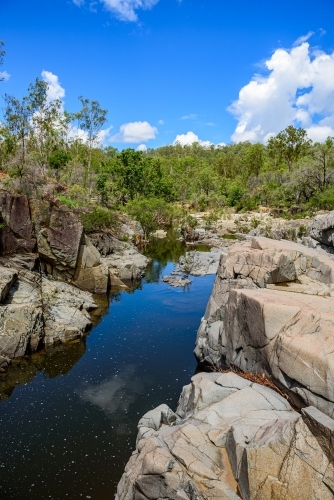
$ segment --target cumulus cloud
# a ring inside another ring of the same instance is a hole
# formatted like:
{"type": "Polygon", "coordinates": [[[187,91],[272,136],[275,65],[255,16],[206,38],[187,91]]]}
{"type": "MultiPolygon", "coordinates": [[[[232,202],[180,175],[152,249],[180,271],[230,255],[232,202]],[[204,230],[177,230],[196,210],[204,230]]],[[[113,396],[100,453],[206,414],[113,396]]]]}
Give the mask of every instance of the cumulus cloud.
{"type": "Polygon", "coordinates": [[[139,9],[146,10],[150,9],[160,1],[158,0],[99,0],[105,5],[106,9],[113,13],[115,16],[124,21],[136,22],[138,19],[136,11],[139,9]]]}
{"type": "Polygon", "coordinates": [[[146,152],[147,150],[147,146],[145,144],[141,144],[137,147],[137,151],[139,151],[146,152]]]}
{"type": "Polygon", "coordinates": [[[10,74],[6,71],[2,71],[4,72],[0,72],[0,81],[8,81],[10,77],[10,74]]]}
{"type": "Polygon", "coordinates": [[[312,51],[309,44],[305,41],[291,49],[277,49],[265,64],[270,74],[264,75],[254,75],[251,81],[240,90],[238,99],[232,103],[228,110],[239,120],[232,137],[233,142],[247,141],[256,142],[266,142],[271,135],[276,134],[287,126],[291,124],[305,128],[310,138],[314,140],[318,140],[334,134],[334,52],[312,51]]]}
{"type": "Polygon", "coordinates": [[[140,143],[145,142],[152,139],[155,139],[158,132],[157,128],[151,125],[146,121],[138,121],[136,122],[131,122],[121,125],[119,132],[110,138],[110,142],[136,143],[140,143]]]}
{"type": "Polygon", "coordinates": [[[65,89],[60,85],[58,76],[49,71],[43,70],[41,74],[43,78],[44,81],[48,84],[47,95],[48,101],[52,101],[58,99],[63,99],[65,96],[65,89]]]}
{"type": "Polygon", "coordinates": [[[197,143],[204,147],[209,147],[213,144],[209,141],[206,141],[200,140],[198,136],[194,133],[194,132],[190,131],[185,134],[181,134],[177,135],[173,143],[173,145],[180,144],[183,146],[188,145],[190,145],[194,143],[197,143]]]}

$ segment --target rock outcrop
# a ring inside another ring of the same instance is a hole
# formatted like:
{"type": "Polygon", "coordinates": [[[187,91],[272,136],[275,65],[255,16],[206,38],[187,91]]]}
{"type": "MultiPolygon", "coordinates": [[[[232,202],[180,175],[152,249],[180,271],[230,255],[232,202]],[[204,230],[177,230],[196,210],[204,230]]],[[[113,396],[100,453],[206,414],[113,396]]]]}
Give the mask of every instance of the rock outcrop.
{"type": "Polygon", "coordinates": [[[97,307],[90,293],[84,292],[69,284],[49,279],[35,270],[36,262],[36,256],[27,254],[24,256],[2,257],[0,270],[1,276],[16,277],[15,281],[3,296],[0,305],[0,370],[4,371],[8,366],[11,360],[37,351],[41,345],[49,346],[83,337],[91,327],[92,323],[89,312],[97,307]]]}
{"type": "Polygon", "coordinates": [[[329,446],[323,443],[323,437],[328,434],[332,436],[334,421],[314,408],[306,408],[302,416],[293,410],[287,400],[269,388],[252,382],[231,372],[227,373],[196,374],[189,385],[184,387],[175,413],[164,404],[149,412],[139,421],[136,451],[131,456],[117,490],[116,500],[150,500],[163,499],[188,500],[236,500],[241,497],[245,500],[334,500],[333,480],[334,469],[329,446]]]}
{"type": "Polygon", "coordinates": [[[312,225],[310,231],[310,236],[317,241],[322,244],[330,247],[334,247],[334,211],[329,212],[329,213],[316,216],[312,221],[312,225]]]}
{"type": "MultiPolygon", "coordinates": [[[[17,195],[7,192],[0,192],[0,215],[1,219],[0,240],[2,257],[0,257],[0,371],[5,371],[11,360],[35,352],[42,346],[49,346],[82,338],[93,324],[89,312],[97,308],[91,294],[106,294],[111,286],[116,285],[124,286],[124,281],[140,279],[149,260],[140,254],[131,244],[119,241],[107,231],[107,247],[103,248],[104,237],[94,237],[95,246],[84,232],[84,227],[79,217],[58,200],[32,200],[23,195],[17,195]],[[99,249],[106,255],[111,253],[110,244],[112,244],[112,256],[102,258],[99,249]]],[[[122,221],[122,234],[131,233],[138,229],[138,223],[132,223],[133,228],[127,227],[132,222],[125,217],[122,221]]]]}
{"type": "Polygon", "coordinates": [[[219,368],[232,364],[247,372],[263,372],[273,376],[283,389],[295,396],[295,405],[313,405],[334,418],[334,332],[333,328],[334,294],[334,261],[331,256],[289,241],[277,241],[259,237],[250,242],[236,244],[222,257],[211,296],[197,336],[195,354],[201,364],[219,368]]]}
{"type": "Polygon", "coordinates": [[[27,197],[24,195],[14,195],[7,192],[0,192],[0,214],[2,227],[0,230],[0,253],[15,252],[30,252],[34,251],[36,244],[36,240],[33,236],[33,225],[30,216],[29,202],[27,197]]]}
{"type": "Polygon", "coordinates": [[[176,269],[194,276],[203,276],[212,274],[216,274],[218,267],[221,254],[223,250],[218,248],[212,248],[210,252],[195,251],[197,250],[187,252],[185,255],[180,257],[178,265],[176,269]]]}

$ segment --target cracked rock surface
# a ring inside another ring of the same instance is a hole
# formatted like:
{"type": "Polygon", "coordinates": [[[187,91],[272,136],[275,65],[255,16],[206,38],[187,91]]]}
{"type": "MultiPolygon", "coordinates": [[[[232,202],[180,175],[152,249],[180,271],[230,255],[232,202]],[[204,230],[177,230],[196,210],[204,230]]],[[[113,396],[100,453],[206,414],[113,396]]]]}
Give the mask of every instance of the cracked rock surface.
{"type": "Polygon", "coordinates": [[[331,255],[288,241],[256,237],[249,242],[235,244],[222,256],[211,296],[197,335],[195,354],[201,364],[220,368],[232,364],[247,372],[267,373],[275,378],[294,398],[295,405],[313,405],[333,419],[334,412],[334,260],[331,255]]]}
{"type": "Polygon", "coordinates": [[[201,373],[194,376],[190,384],[184,387],[175,413],[165,404],[150,411],[139,421],[137,444],[118,486],[116,500],[144,500],[149,499],[202,500],[217,499],[236,500],[240,498],[247,500],[332,500],[334,496],[333,484],[334,470],[329,453],[324,450],[319,436],[332,431],[333,421],[315,409],[305,409],[305,417],[294,411],[286,399],[271,389],[242,378],[233,372],[223,373],[201,373]],[[310,422],[314,420],[313,426],[318,428],[318,434],[314,436],[310,422]]]}

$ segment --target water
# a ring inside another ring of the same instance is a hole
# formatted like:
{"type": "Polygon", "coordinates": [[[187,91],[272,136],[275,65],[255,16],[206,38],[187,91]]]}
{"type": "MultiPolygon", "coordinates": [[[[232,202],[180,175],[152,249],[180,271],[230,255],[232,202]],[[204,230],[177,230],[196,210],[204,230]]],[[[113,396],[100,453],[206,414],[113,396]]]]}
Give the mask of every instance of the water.
{"type": "Polygon", "coordinates": [[[192,353],[197,329],[212,288],[214,276],[195,278],[187,289],[171,288],[158,278],[169,273],[186,247],[172,238],[155,242],[146,251],[154,259],[147,271],[146,278],[137,288],[128,292],[114,292],[100,304],[105,313],[85,341],[58,347],[25,360],[8,375],[0,377],[0,388],[3,400],[0,404],[0,499],[55,500],[90,498],[96,500],[113,499],[119,479],[135,445],[137,422],[144,413],[165,402],[174,410],[183,385],[188,384],[197,366],[192,353]]]}

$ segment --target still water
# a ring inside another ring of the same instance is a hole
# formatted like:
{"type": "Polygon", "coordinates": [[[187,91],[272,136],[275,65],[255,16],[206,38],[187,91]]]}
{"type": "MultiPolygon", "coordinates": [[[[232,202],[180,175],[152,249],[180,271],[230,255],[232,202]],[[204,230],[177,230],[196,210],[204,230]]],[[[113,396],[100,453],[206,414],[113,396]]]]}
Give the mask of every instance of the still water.
{"type": "Polygon", "coordinates": [[[156,242],[145,251],[153,259],[141,284],[129,292],[112,292],[104,304],[104,315],[85,340],[38,354],[23,362],[8,375],[0,377],[0,500],[47,500],[81,499],[108,500],[113,498],[125,464],[135,446],[137,422],[142,415],[159,404],[166,403],[174,410],[183,385],[188,383],[196,368],[196,363],[192,353],[197,329],[211,291],[214,276],[195,278],[187,288],[171,288],[160,280],[161,276],[170,273],[179,257],[185,250],[183,245],[172,238],[156,242]]]}

